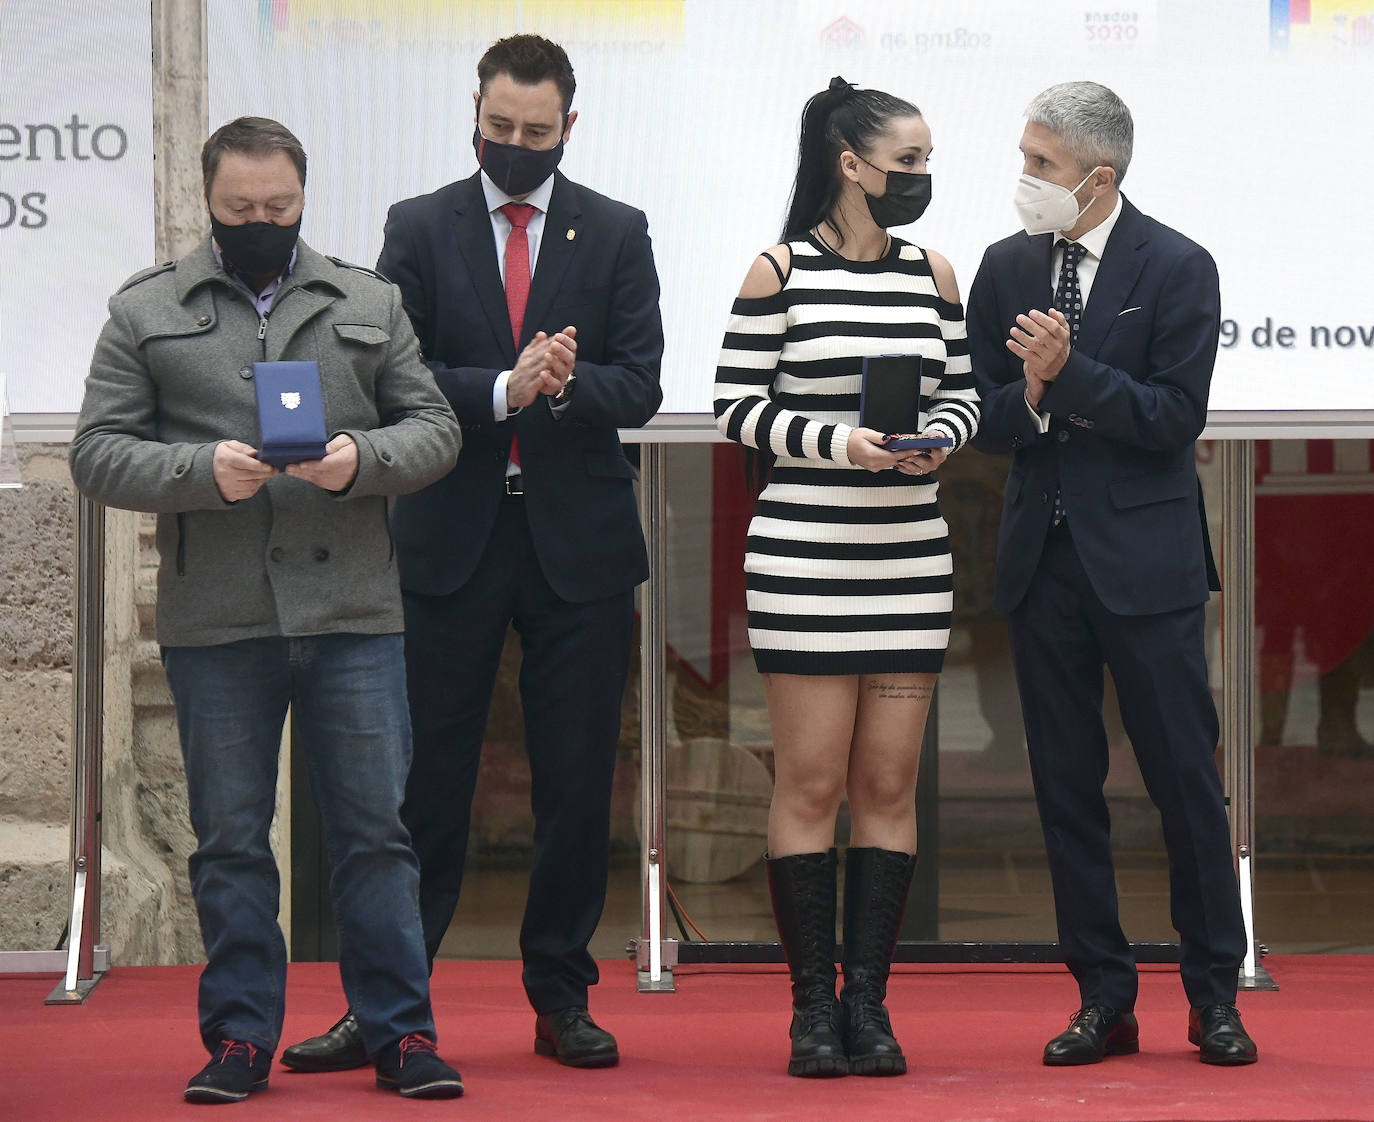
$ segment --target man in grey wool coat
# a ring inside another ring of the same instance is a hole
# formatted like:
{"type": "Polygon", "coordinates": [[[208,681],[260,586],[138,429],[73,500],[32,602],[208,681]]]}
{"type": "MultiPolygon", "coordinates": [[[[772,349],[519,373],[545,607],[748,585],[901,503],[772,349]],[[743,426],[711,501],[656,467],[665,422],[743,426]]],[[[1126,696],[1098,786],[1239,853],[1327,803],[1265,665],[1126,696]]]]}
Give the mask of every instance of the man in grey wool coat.
{"type": "Polygon", "coordinates": [[[211,233],[186,258],[134,275],[109,302],[110,316],[96,347],[69,463],[76,486],[98,503],[159,514],[158,638],[176,710],[197,847],[188,864],[207,957],[199,988],[199,1033],[212,1058],[184,1091],[192,1103],[233,1102],[264,1088],[283,1024],[286,950],[277,921],[280,881],[269,843],[281,730],[290,705],[327,835],[343,982],[375,1065],[377,1085],[416,1098],[453,1098],[464,1090],[459,1075],[437,1055],[417,897],[419,868],[398,815],[411,754],[398,578],[387,522],[387,498],[421,488],[452,470],[461,440],[459,427],[423,362],[398,290],[375,273],[320,255],[298,239],[307,161],[298,139],[278,122],[245,116],[218,129],[201,150],[211,233]],[[280,360],[318,363],[328,443],[323,458],[274,467],[260,459],[254,363],[280,360]]]}

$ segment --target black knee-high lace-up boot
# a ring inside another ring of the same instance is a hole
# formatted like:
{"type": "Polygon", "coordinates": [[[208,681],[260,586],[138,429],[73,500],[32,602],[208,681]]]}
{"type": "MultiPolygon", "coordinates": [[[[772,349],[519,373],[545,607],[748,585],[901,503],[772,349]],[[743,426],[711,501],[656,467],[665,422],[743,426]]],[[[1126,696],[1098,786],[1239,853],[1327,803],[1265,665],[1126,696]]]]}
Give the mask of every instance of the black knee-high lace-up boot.
{"type": "Polygon", "coordinates": [[[907,1071],[905,1057],[893,1034],[888,1013],[884,1006],[891,961],[900,928],[915,867],[915,856],[878,848],[852,847],[847,850],[844,901],[842,966],[844,978],[841,999],[844,1015],[844,1043],[851,1073],[862,1075],[899,1075],[907,1071]]]}
{"type": "Polygon", "coordinates": [[[837,860],[834,849],[826,853],[810,853],[768,859],[766,863],[774,913],[792,981],[793,1017],[790,1032],[792,1042],[787,1074],[805,1077],[829,1077],[847,1074],[848,1066],[842,1039],[842,1012],[836,993],[835,935],[837,860]]]}

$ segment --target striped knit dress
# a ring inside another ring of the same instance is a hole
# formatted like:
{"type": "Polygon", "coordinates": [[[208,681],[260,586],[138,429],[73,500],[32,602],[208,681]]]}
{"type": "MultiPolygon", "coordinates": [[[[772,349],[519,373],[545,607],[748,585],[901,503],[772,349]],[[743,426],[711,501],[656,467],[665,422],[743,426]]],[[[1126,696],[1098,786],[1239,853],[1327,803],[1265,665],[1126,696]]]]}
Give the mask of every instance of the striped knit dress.
{"type": "Polygon", "coordinates": [[[790,243],[792,268],[777,296],[735,301],[724,339],[714,392],[716,422],[725,436],[778,457],[750,525],[745,562],[750,640],[759,672],[815,675],[939,672],[948,643],[953,585],[947,526],[938,508],[936,475],[916,477],[893,470],[870,472],[849,462],[845,443],[859,416],[863,356],[918,353],[927,359],[921,429],[938,429],[963,446],[977,430],[979,411],[961,307],[940,297],[924,250],[894,238],[885,257],[871,262],[848,261],[810,237],[790,243]]]}

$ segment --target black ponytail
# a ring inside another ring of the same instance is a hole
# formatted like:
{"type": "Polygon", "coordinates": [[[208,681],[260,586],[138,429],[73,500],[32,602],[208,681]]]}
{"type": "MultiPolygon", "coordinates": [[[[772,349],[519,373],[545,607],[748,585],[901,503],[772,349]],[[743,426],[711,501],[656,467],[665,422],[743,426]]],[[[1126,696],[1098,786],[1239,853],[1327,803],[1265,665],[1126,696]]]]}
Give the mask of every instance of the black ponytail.
{"type": "Polygon", "coordinates": [[[836,161],[840,152],[849,150],[861,155],[870,150],[875,139],[886,131],[893,119],[922,115],[910,102],[880,91],[858,89],[837,75],[827,89],[809,98],[802,115],[799,143],[798,165],[781,239],[786,242],[802,236],[830,216],[841,190],[836,161]]]}

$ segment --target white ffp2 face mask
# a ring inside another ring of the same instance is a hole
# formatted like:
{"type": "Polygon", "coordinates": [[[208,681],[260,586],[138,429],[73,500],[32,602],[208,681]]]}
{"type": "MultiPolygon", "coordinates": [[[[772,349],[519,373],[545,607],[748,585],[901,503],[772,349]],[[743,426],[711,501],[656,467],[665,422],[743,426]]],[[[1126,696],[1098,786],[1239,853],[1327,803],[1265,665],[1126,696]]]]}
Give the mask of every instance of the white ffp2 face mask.
{"type": "Polygon", "coordinates": [[[1073,190],[1024,174],[1020,177],[1013,201],[1021,222],[1029,235],[1058,232],[1071,229],[1092,204],[1093,198],[1080,209],[1075,193],[1100,168],[1095,166],[1073,190]]]}

